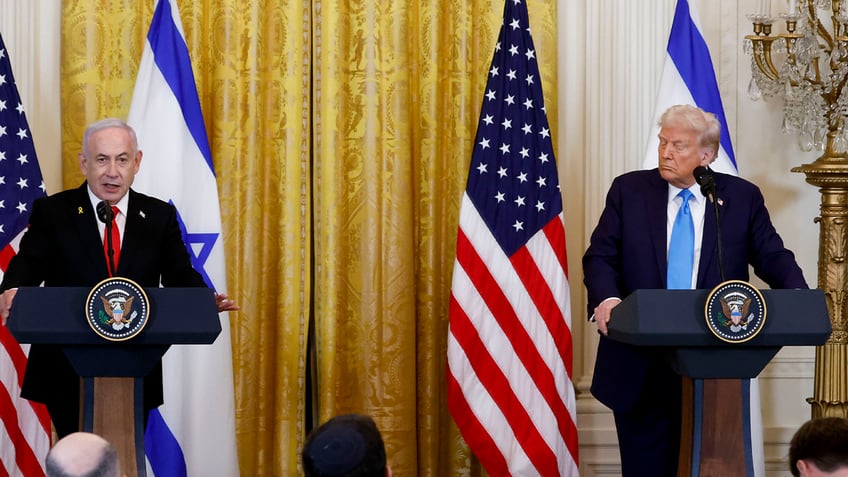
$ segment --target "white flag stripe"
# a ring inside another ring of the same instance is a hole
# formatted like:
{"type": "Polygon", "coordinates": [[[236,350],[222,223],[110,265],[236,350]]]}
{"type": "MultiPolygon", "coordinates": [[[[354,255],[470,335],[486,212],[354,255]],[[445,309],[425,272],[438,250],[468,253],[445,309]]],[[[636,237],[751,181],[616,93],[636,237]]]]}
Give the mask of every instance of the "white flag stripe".
{"type": "MultiPolygon", "coordinates": [[[[6,445],[2,445],[0,448],[0,466],[2,466],[6,475],[13,476],[20,476],[21,473],[15,462],[15,456],[14,447],[6,445]]],[[[11,442],[11,438],[8,434],[6,428],[0,422],[0,442],[11,442]]]]}
{"type": "Polygon", "coordinates": [[[498,448],[504,456],[510,456],[507,462],[512,475],[533,476],[539,475],[535,468],[524,451],[518,444],[518,440],[513,434],[511,425],[488,393],[484,392],[485,388],[478,378],[473,368],[461,345],[457,343],[453,335],[448,333],[448,366],[451,374],[459,383],[464,392],[470,393],[466,399],[468,405],[478,420],[485,423],[490,436],[498,448]]]}
{"type": "MultiPolygon", "coordinates": [[[[545,253],[549,257],[557,257],[545,233],[541,231],[528,240],[526,247],[533,261],[553,294],[553,298],[559,309],[560,314],[564,314],[564,307],[568,302],[568,289],[564,271],[557,260],[548,260],[540,259],[545,253]],[[540,262],[545,266],[539,267],[540,262]]],[[[557,389],[556,399],[565,399],[563,403],[570,413],[568,417],[576,415],[574,394],[563,391],[573,387],[564,362],[558,359],[561,355],[553,353],[549,356],[555,360],[546,362],[557,389]]],[[[545,436],[545,440],[557,456],[560,475],[567,475],[578,470],[571,456],[559,427],[543,426],[540,432],[544,435],[545,429],[553,432],[555,437],[553,441],[550,436],[545,436]]],[[[547,324],[541,319],[527,319],[523,324],[537,349],[544,349],[538,346],[539,340],[549,340],[552,346],[556,347],[547,324]]],[[[533,408],[525,404],[528,413],[541,418],[538,422],[556,422],[556,414],[552,413],[552,421],[547,421],[545,414],[551,410],[547,402],[533,400],[537,404],[544,404],[544,409],[533,408]]],[[[562,316],[564,320],[563,326],[570,322],[567,313],[562,316]]],[[[487,227],[482,233],[487,234],[487,227]]],[[[528,380],[528,385],[534,384],[528,380]]],[[[520,290],[527,290],[523,286],[520,290]]],[[[494,349],[501,349],[495,345],[494,349]]]]}
{"type": "MultiPolygon", "coordinates": [[[[22,475],[15,461],[15,447],[10,445],[0,445],[0,463],[5,469],[6,474],[13,476],[18,476],[22,475]]],[[[17,372],[12,363],[12,359],[4,346],[0,346],[0,376],[17,376],[17,372]]],[[[19,396],[20,388],[10,380],[0,380],[4,390],[0,390],[0,393],[7,393],[10,400],[14,402],[16,397],[19,396]]],[[[5,425],[0,420],[0,442],[12,442],[12,438],[8,433],[5,425]]],[[[22,409],[17,409],[19,413],[22,409]]]]}
{"type": "MultiPolygon", "coordinates": [[[[538,353],[550,370],[557,376],[556,371],[565,369],[556,344],[546,327],[541,326],[544,322],[532,299],[516,274],[512,264],[479,216],[475,211],[475,206],[464,193],[460,213],[460,226],[464,231],[475,230],[474,234],[467,231],[466,236],[477,253],[488,266],[489,272],[495,280],[514,310],[520,309],[525,311],[516,315],[523,327],[532,338],[538,353]]],[[[490,316],[470,316],[478,330],[487,327],[490,316]]],[[[556,379],[557,390],[560,396],[567,394],[566,384],[560,379],[556,379]]],[[[462,304],[460,295],[454,290],[454,295],[462,304]]]]}
{"type": "MultiPolygon", "coordinates": [[[[491,326],[483,326],[469,314],[468,308],[481,315],[479,310],[487,309],[486,305],[462,267],[457,264],[454,269],[453,289],[459,305],[466,313],[488,350],[497,350],[497,352],[487,351],[490,357],[505,376],[510,385],[512,393],[528,414],[542,422],[556,422],[556,417],[543,396],[533,382],[527,370],[516,356],[515,350],[501,327],[497,326],[494,316],[487,312],[486,319],[491,320],[491,326]]],[[[504,443],[520,448],[513,435],[511,427],[491,426],[500,419],[506,419],[497,405],[493,401],[466,359],[465,352],[458,346],[449,348],[448,360],[451,371],[466,396],[467,402],[479,421],[487,424],[487,428],[496,430],[492,437],[506,456],[510,454],[504,443]],[[454,369],[459,366],[466,366],[459,372],[454,369]]],[[[535,427],[550,449],[568,452],[562,437],[555,426],[535,427]]],[[[455,341],[453,334],[449,334],[449,339],[455,341]]],[[[523,471],[514,475],[524,475],[523,471]]]]}
{"type": "MultiPolygon", "coordinates": [[[[19,249],[20,243],[22,238],[26,232],[26,229],[14,237],[10,243],[10,245],[13,249],[16,254],[19,249]]],[[[29,351],[29,346],[30,345],[26,344],[21,346],[27,355],[29,351]]],[[[0,280],[2,280],[3,273],[0,273],[0,280]]]]}
{"type": "MultiPolygon", "coordinates": [[[[496,318],[489,312],[479,314],[483,319],[473,318],[466,309],[466,304],[476,311],[487,308],[482,297],[477,291],[474,285],[461,266],[457,265],[455,269],[453,285],[454,293],[461,308],[465,310],[482,341],[487,344],[488,349],[499,351],[490,354],[492,359],[504,374],[511,385],[513,393],[529,415],[538,416],[548,422],[554,422],[555,416],[545,398],[531,380],[529,372],[519,360],[515,359],[516,353],[509,338],[501,327],[496,325],[496,318]],[[485,326],[486,320],[490,320],[490,326],[485,326]]],[[[551,443],[563,437],[553,428],[538,429],[546,442],[551,443]]],[[[484,418],[482,422],[490,422],[484,418]]]]}
{"type": "MultiPolygon", "coordinates": [[[[11,402],[17,413],[17,426],[23,436],[40,436],[40,438],[28,441],[30,447],[35,456],[45,456],[50,446],[50,442],[48,436],[41,427],[38,415],[35,412],[30,401],[20,397],[20,389],[15,378],[7,380],[0,380],[2,387],[0,393],[6,393],[7,397],[11,402]]],[[[27,476],[17,467],[16,458],[17,453],[15,447],[6,445],[0,445],[0,460],[10,477],[27,476]]],[[[18,376],[17,371],[13,365],[12,359],[5,346],[0,346],[0,375],[9,377],[18,376]]],[[[0,443],[13,441],[3,422],[0,422],[0,443]]],[[[24,353],[28,353],[29,345],[22,345],[24,353]]]]}
{"type": "MultiPolygon", "coordinates": [[[[551,260],[550,257],[556,257],[556,252],[546,234],[539,232],[528,241],[526,247],[537,267],[552,291],[554,300],[567,327],[571,329],[570,300],[570,289],[567,279],[567,272],[558,260],[551,260]]],[[[562,392],[563,387],[567,389],[573,389],[573,383],[564,362],[553,370],[558,388],[558,397],[564,401],[570,417],[577,415],[576,406],[576,395],[572,392],[562,392]]],[[[570,453],[564,440],[560,441],[561,448],[556,451],[561,475],[578,475],[578,468],[570,453]]],[[[559,219],[564,222],[564,216],[560,212],[559,219]]]]}
{"type": "MultiPolygon", "coordinates": [[[[456,270],[452,285],[455,297],[460,307],[465,311],[481,339],[491,348],[499,351],[491,355],[511,383],[523,383],[532,389],[525,389],[524,385],[518,387],[526,391],[533,391],[531,396],[519,400],[531,415],[536,415],[533,411],[533,403],[539,405],[544,404],[546,416],[551,411],[545,399],[530,379],[530,375],[522,362],[516,359],[518,355],[514,350],[511,342],[495,317],[491,312],[461,265],[457,263],[455,267],[456,270]]],[[[537,346],[555,348],[550,334],[539,318],[536,323],[531,323],[531,331],[525,323],[525,330],[537,346]]],[[[552,362],[545,360],[546,354],[542,360],[554,376],[557,389],[560,396],[565,382],[569,381],[562,361],[552,362]]],[[[516,392],[519,397],[528,395],[516,392]]]]}
{"type": "MultiPolygon", "coordinates": [[[[138,103],[144,105],[142,110],[132,115],[132,119],[145,114],[153,114],[181,119],[168,125],[169,129],[163,138],[163,128],[157,124],[134,125],[143,153],[142,165],[136,180],[147,181],[149,176],[157,176],[153,180],[167,182],[168,191],[168,200],[172,200],[183,216],[182,218],[190,230],[195,226],[202,226],[208,220],[202,214],[186,212],[204,208],[204,204],[198,204],[197,197],[217,197],[217,188],[214,176],[199,151],[182,117],[182,109],[176,98],[167,87],[166,82],[159,69],[155,67],[153,53],[148,42],[145,46],[138,77],[151,77],[151,83],[138,86],[133,98],[134,105],[138,94],[138,103]],[[165,161],[158,158],[175,157],[181,159],[165,161]],[[153,88],[153,84],[166,85],[162,87],[153,88]],[[155,162],[155,172],[152,166],[151,162],[155,162]]],[[[219,208],[203,212],[215,215],[220,223],[219,208]]],[[[215,248],[224,246],[219,240],[215,248]]]]}
{"type": "MultiPolygon", "coordinates": [[[[455,299],[471,321],[482,341],[487,344],[488,349],[498,351],[490,354],[493,359],[512,385],[513,392],[525,410],[539,422],[556,423],[556,416],[545,397],[531,379],[533,375],[519,359],[507,335],[488,308],[479,292],[458,261],[455,265],[452,288],[455,299]]],[[[509,283],[518,281],[511,272],[512,265],[499,247],[486,242],[494,240],[486,227],[468,239],[479,255],[482,249],[491,253],[483,261],[490,265],[489,271],[514,307],[517,300],[527,300],[522,309],[535,311],[535,306],[524,287],[509,283]]],[[[562,399],[571,383],[550,332],[540,315],[518,316],[534,345],[539,350],[544,363],[553,376],[557,392],[555,399],[562,399]]],[[[568,455],[564,439],[557,426],[536,426],[539,433],[558,456],[568,455]],[[567,452],[562,455],[558,450],[567,452]]],[[[468,217],[463,217],[461,212],[460,222],[463,229],[480,226],[479,216],[473,213],[468,217]]],[[[473,203],[460,208],[464,211],[473,209],[473,203]]],[[[463,389],[466,396],[472,393],[472,389],[463,389]]],[[[471,406],[474,399],[465,398],[471,406]]]]}
{"type": "Polygon", "coordinates": [[[560,262],[556,260],[551,260],[550,257],[555,257],[556,253],[547,237],[544,233],[537,234],[528,241],[526,246],[534,262],[544,278],[546,282],[553,292],[553,297],[557,305],[564,320],[568,323],[570,329],[570,315],[567,311],[570,306],[570,295],[568,283],[566,279],[567,271],[563,269],[560,262]]]}

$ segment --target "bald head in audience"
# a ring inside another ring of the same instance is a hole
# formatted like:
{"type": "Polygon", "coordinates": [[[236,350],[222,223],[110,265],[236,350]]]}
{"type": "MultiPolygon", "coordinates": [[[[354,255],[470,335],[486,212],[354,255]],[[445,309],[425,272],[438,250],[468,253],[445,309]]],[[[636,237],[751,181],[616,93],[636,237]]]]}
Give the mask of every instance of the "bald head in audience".
{"type": "Polygon", "coordinates": [[[59,440],[49,451],[46,460],[46,477],[119,477],[119,464],[116,450],[108,441],[95,434],[83,432],[75,432],[59,440]]]}

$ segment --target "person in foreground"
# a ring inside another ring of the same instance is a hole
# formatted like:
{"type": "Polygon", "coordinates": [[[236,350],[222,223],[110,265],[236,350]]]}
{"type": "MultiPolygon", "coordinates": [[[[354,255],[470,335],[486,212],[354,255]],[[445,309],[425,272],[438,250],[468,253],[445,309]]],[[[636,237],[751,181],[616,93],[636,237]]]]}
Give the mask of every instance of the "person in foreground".
{"type": "Polygon", "coordinates": [[[789,454],[789,469],[794,477],[848,477],[848,419],[839,417],[823,417],[807,421],[797,430],[790,443],[789,454]]]}
{"type": "Polygon", "coordinates": [[[359,414],[346,414],[332,418],[311,432],[304,445],[302,452],[302,460],[305,477],[391,477],[391,470],[387,463],[385,447],[380,432],[372,418],[359,414]]]}
{"type": "MultiPolygon", "coordinates": [[[[81,152],[78,157],[80,169],[86,178],[82,185],[35,201],[27,230],[22,239],[18,253],[11,261],[0,285],[0,317],[5,326],[18,287],[43,285],[49,287],[92,287],[112,275],[111,264],[115,266],[115,275],[130,279],[143,287],[207,287],[201,274],[194,270],[180,230],[175,207],[163,201],[134,191],[130,188],[143,158],[134,130],[122,120],[109,118],[90,124],[84,134],[81,152]],[[96,207],[103,200],[113,207],[118,235],[113,260],[108,260],[104,245],[105,225],[97,218],[96,207]]],[[[59,347],[47,345],[32,345],[21,391],[22,397],[46,404],[59,438],[79,430],[79,378],[59,347]]],[[[161,363],[144,380],[144,403],[146,411],[162,404],[161,363]]],[[[215,294],[219,311],[237,310],[238,306],[224,294],[215,294]]]]}
{"type": "Polygon", "coordinates": [[[600,334],[591,393],[614,412],[623,476],[673,476],[677,473],[681,426],[681,378],[672,371],[659,352],[630,346],[606,338],[612,309],[637,289],[711,289],[722,282],[718,261],[715,206],[720,209],[725,279],[749,280],[749,267],[772,288],[808,288],[792,252],[787,250],[772,224],[761,193],[755,185],[736,176],[714,173],[716,205],[704,197],[693,175],[697,166],[707,167],[716,158],[720,137],[720,124],[714,115],[689,105],[677,105],[666,110],[659,122],[658,168],[627,173],[615,178],[608,192],[606,203],[583,258],[584,280],[588,295],[588,315],[596,324],[600,334]],[[687,247],[670,247],[676,217],[683,207],[683,196],[687,196],[687,208],[692,219],[691,241],[687,247]],[[676,267],[668,268],[669,256],[681,252],[689,255],[679,261],[689,268],[681,273],[676,267]]]}
{"type": "Polygon", "coordinates": [[[117,451],[108,441],[95,434],[84,432],[75,432],[59,440],[48,452],[45,463],[46,477],[119,477],[120,469],[117,451]]]}

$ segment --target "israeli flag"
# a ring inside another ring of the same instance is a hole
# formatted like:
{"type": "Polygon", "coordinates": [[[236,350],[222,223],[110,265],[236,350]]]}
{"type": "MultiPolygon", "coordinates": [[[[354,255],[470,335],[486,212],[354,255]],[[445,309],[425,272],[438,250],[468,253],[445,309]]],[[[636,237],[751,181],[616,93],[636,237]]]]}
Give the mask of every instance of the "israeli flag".
{"type": "MultiPolygon", "coordinates": [[[[176,0],[158,0],[142,56],[132,100],[128,121],[135,129],[143,155],[142,165],[133,185],[134,189],[170,202],[176,207],[193,265],[217,292],[226,292],[225,263],[219,203],[214,169],[193,73],[176,0]]],[[[165,477],[194,476],[239,476],[235,436],[234,396],[231,341],[228,315],[220,314],[222,331],[213,345],[172,346],[163,359],[164,405],[151,412],[145,438],[149,474],[165,477]]]]}
{"type": "Polygon", "coordinates": [[[657,124],[661,116],[669,107],[679,104],[691,104],[716,115],[721,125],[721,137],[719,153],[710,167],[715,171],[737,175],[737,166],[727,123],[709,50],[701,32],[699,18],[695,9],[691,8],[687,0],[678,0],[667,47],[667,53],[657,97],[654,115],[643,164],[643,169],[652,169],[658,166],[658,138],[659,128],[657,124]]]}

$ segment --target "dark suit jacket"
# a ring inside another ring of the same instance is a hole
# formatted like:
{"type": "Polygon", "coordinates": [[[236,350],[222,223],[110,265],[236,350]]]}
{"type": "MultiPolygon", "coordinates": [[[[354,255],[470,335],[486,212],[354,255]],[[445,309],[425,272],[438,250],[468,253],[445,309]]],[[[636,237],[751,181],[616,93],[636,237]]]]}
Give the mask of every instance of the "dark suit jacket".
{"type": "MultiPolygon", "coordinates": [[[[588,294],[589,316],[601,301],[610,297],[625,298],[636,289],[661,289],[666,287],[667,251],[667,217],[668,185],[659,174],[657,169],[627,173],[616,178],[610,187],[605,206],[583,259],[584,279],[588,294]]],[[[749,263],[756,274],[772,288],[808,288],[791,251],[787,250],[772,224],[761,193],[757,187],[741,178],[714,172],[721,223],[723,258],[726,279],[749,280],[749,263]]],[[[601,337],[599,344],[591,392],[603,403],[615,411],[624,412],[633,407],[643,393],[644,378],[651,366],[666,366],[661,356],[650,350],[641,350],[601,337]]],[[[716,222],[714,205],[708,201],[705,210],[705,218],[697,283],[698,289],[710,289],[721,282],[717,255],[716,222]]]]}
{"type": "MultiPolygon", "coordinates": [[[[21,242],[18,254],[11,260],[0,290],[24,286],[39,286],[42,282],[49,287],[92,287],[109,276],[95,214],[85,184],[78,188],[64,191],[35,201],[30,218],[30,225],[21,242]]],[[[143,287],[172,286],[191,287],[206,287],[201,275],[193,269],[176,217],[176,209],[168,203],[130,190],[124,234],[121,238],[121,250],[117,275],[131,279],[143,287]]],[[[60,349],[51,346],[33,345],[30,351],[22,392],[23,397],[40,402],[79,395],[79,381],[60,349]]],[[[145,382],[145,404],[149,409],[162,403],[161,368],[157,367],[145,382]]]]}

